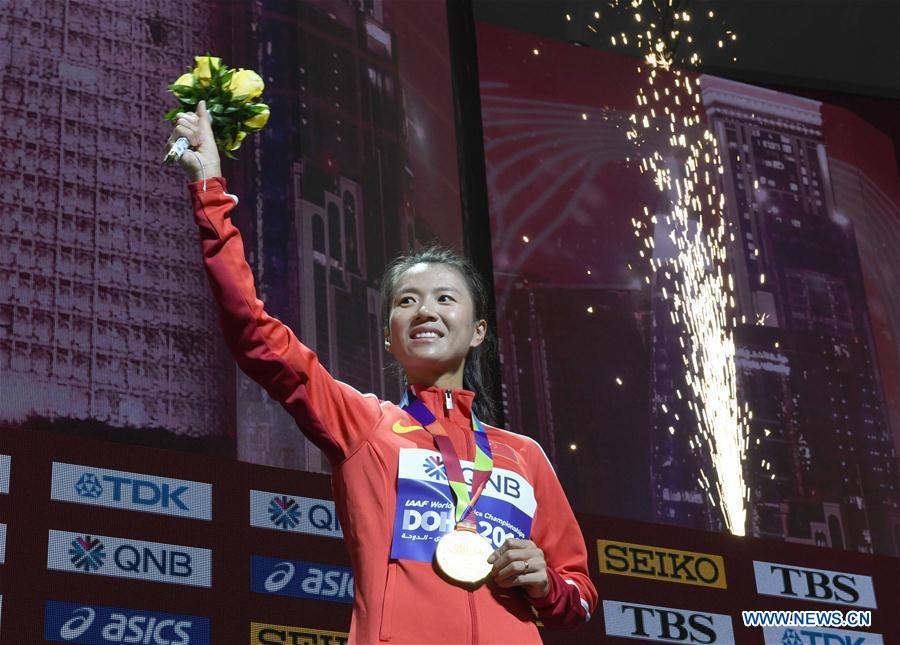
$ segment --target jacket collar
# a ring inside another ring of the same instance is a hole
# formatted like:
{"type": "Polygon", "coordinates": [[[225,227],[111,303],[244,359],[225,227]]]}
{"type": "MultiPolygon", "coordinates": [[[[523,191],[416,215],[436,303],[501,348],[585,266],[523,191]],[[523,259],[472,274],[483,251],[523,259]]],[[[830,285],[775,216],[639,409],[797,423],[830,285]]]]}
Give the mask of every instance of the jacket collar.
{"type": "Polygon", "coordinates": [[[418,399],[440,420],[449,419],[459,425],[470,426],[471,422],[471,410],[475,395],[472,391],[461,389],[448,390],[434,386],[425,387],[413,384],[412,389],[418,399]]]}

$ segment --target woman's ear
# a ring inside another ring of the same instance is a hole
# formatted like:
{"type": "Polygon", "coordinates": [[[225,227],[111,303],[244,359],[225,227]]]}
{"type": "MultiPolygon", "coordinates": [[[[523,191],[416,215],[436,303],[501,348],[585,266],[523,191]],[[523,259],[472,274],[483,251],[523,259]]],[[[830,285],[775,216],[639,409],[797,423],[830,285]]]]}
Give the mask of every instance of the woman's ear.
{"type": "Polygon", "coordinates": [[[390,332],[386,326],[383,331],[384,335],[384,346],[386,351],[390,352],[391,345],[390,332]]]}
{"type": "Polygon", "coordinates": [[[470,343],[470,348],[474,348],[482,344],[486,336],[488,328],[487,320],[480,320],[476,321],[472,339],[470,343]]]}

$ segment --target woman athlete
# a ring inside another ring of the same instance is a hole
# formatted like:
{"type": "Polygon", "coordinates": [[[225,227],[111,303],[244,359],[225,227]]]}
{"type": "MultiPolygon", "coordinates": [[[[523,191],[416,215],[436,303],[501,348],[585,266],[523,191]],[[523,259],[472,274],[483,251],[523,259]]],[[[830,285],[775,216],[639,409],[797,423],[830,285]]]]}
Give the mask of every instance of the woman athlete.
{"type": "Polygon", "coordinates": [[[286,325],[266,314],[256,292],[239,233],[228,216],[238,199],[228,194],[204,102],[196,113],[180,113],[166,148],[185,136],[192,148],[178,160],[191,180],[189,187],[201,240],[203,261],[219,311],[224,338],[241,369],[260,384],[292,415],[300,430],[326,454],[332,466],[332,489],[355,576],[355,596],[350,633],[350,642],[435,643],[540,643],[536,619],[548,626],[577,626],[588,620],[598,598],[588,574],[585,542],[563,491],[540,446],[527,437],[486,425],[492,408],[463,385],[477,389],[480,355],[488,336],[485,286],[469,263],[451,252],[432,249],[396,260],[387,270],[382,288],[385,346],[404,370],[409,388],[399,405],[360,392],[332,377],[286,325]]]}

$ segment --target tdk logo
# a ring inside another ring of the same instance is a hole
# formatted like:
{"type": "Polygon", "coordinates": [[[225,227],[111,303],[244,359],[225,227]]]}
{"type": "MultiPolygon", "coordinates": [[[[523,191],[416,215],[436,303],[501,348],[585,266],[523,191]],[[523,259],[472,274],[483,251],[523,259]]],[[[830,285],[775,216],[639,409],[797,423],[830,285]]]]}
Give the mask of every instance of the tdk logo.
{"type": "Polygon", "coordinates": [[[765,645],[884,645],[882,634],[847,630],[826,628],[803,628],[799,627],[785,628],[763,627],[763,636],[765,645]]]}
{"type": "Polygon", "coordinates": [[[872,578],[868,576],[843,572],[806,568],[784,564],[756,561],[753,562],[757,591],[761,594],[858,607],[877,608],[872,578]]]}
{"type": "Polygon", "coordinates": [[[83,473],[75,485],[75,491],[80,497],[95,498],[99,498],[103,491],[103,487],[95,474],[91,473],[83,473]]]}
{"type": "Polygon", "coordinates": [[[55,500],[207,520],[211,520],[211,485],[205,483],[68,464],[54,462],[51,492],[51,498],[55,500]]]}
{"type": "Polygon", "coordinates": [[[53,601],[47,601],[45,606],[44,639],[50,641],[96,645],[128,643],[147,645],[209,645],[209,619],[194,616],[178,615],[147,611],[53,601]]]}
{"type": "Polygon", "coordinates": [[[328,500],[255,490],[250,491],[250,525],[254,527],[299,532],[338,538],[343,537],[334,502],[328,500]]]}
{"type": "Polygon", "coordinates": [[[251,556],[251,590],[255,592],[305,598],[319,599],[351,604],[354,597],[354,582],[351,568],[326,564],[273,558],[258,556],[251,556]]]}
{"type": "Polygon", "coordinates": [[[69,532],[50,530],[48,542],[48,569],[168,583],[204,587],[211,587],[211,573],[210,568],[211,552],[207,549],[104,536],[76,534],[69,532]]]}

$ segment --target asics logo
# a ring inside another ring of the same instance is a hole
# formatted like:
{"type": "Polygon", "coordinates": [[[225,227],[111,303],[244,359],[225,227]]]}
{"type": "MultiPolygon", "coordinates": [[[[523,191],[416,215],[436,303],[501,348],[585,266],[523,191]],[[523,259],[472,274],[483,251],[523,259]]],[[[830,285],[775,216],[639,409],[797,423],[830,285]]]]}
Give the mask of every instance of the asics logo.
{"type": "Polygon", "coordinates": [[[411,432],[417,430],[425,430],[422,426],[418,425],[410,426],[403,426],[400,420],[393,424],[392,431],[398,434],[403,434],[411,432]]]}

